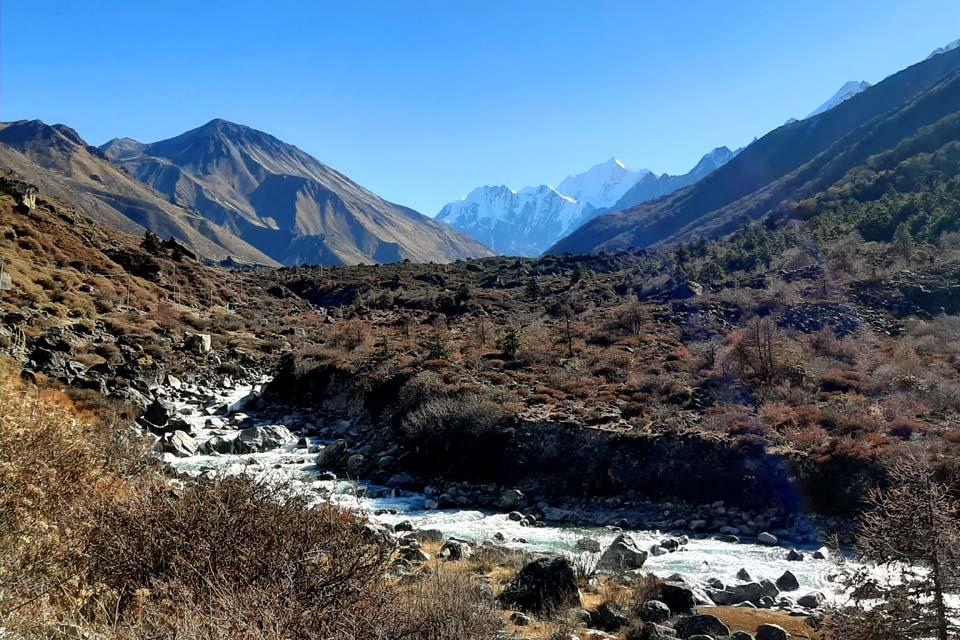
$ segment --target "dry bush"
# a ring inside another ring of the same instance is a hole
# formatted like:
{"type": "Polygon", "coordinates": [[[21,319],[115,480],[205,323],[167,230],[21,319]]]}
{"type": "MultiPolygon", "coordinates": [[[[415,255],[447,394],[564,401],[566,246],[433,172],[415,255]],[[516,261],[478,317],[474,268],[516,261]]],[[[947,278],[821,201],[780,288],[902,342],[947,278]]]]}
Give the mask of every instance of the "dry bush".
{"type": "Polygon", "coordinates": [[[52,596],[63,596],[68,583],[76,574],[73,561],[81,549],[74,532],[83,524],[76,514],[87,505],[97,505],[126,491],[129,478],[144,469],[137,461],[143,451],[136,447],[123,448],[112,424],[106,424],[90,415],[81,415],[65,395],[24,385],[4,366],[0,379],[0,623],[16,625],[26,620],[37,622],[45,620],[52,596]]]}

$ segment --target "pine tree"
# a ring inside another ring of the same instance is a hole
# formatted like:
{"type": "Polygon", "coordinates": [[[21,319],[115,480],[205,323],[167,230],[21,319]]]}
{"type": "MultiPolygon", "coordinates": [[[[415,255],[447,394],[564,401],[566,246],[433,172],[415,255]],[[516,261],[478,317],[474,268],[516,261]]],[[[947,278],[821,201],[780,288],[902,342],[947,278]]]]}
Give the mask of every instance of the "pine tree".
{"type": "Polygon", "coordinates": [[[902,222],[897,227],[893,237],[893,250],[896,255],[907,261],[913,260],[915,252],[915,246],[913,238],[906,222],[902,222]]]}

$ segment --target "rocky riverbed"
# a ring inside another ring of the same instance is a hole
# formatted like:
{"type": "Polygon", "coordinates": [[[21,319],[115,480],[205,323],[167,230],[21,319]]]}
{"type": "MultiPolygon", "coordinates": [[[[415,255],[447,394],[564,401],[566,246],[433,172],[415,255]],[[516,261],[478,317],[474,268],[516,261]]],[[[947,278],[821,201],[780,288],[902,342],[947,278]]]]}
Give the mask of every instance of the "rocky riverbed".
{"type": "MultiPolygon", "coordinates": [[[[629,511],[593,504],[578,510],[575,505],[529,504],[519,492],[499,490],[499,508],[492,509],[469,503],[469,498],[490,493],[484,489],[418,486],[414,478],[397,477],[397,486],[378,485],[350,475],[350,468],[361,468],[343,439],[333,439],[315,416],[263,405],[259,394],[265,379],[250,384],[212,389],[186,384],[160,389],[138,425],[154,437],[156,449],[171,468],[184,477],[224,473],[247,473],[269,480],[283,481],[298,489],[368,514],[375,530],[401,546],[402,557],[411,562],[425,561],[427,555],[413,539],[443,544],[443,554],[462,554],[479,545],[495,545],[537,554],[556,554],[598,565],[599,569],[613,570],[603,560],[614,552],[620,560],[619,572],[681,577],[702,604],[735,605],[777,608],[798,615],[809,615],[837,591],[833,581],[837,566],[827,551],[815,543],[815,532],[783,529],[746,536],[724,531],[705,532],[708,524],[695,519],[706,510],[716,519],[728,515],[724,505],[643,505],[629,511]],[[331,470],[326,463],[346,456],[346,475],[331,470]],[[677,524],[672,528],[631,526],[644,520],[677,524]]],[[[777,513],[746,515],[761,522],[777,522],[777,513]]],[[[349,432],[349,425],[338,425],[339,433],[349,432]]],[[[741,514],[731,515],[730,521],[742,520],[741,514]]]]}

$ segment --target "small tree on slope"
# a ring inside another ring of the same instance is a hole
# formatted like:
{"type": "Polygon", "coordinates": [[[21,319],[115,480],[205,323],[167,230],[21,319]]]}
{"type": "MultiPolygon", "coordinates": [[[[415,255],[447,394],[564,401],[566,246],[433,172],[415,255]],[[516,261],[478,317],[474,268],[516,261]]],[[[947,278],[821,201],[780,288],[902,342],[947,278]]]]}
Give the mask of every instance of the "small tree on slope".
{"type": "Polygon", "coordinates": [[[958,611],[950,606],[948,596],[960,594],[960,526],[958,504],[949,494],[946,486],[936,480],[929,462],[909,453],[889,466],[889,488],[872,490],[868,496],[869,509],[863,518],[858,537],[858,551],[863,560],[884,570],[884,577],[878,577],[876,572],[861,570],[850,576],[853,598],[865,605],[836,611],[825,621],[825,637],[831,640],[912,640],[927,639],[946,640],[956,637],[958,611]]]}

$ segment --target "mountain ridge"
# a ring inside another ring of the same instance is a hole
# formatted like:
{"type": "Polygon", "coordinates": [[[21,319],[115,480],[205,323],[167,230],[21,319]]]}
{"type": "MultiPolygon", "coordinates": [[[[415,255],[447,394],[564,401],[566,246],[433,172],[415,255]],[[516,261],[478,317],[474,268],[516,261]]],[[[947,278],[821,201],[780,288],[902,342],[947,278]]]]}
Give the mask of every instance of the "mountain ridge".
{"type": "Polygon", "coordinates": [[[230,229],[282,264],[318,263],[341,264],[382,262],[385,255],[393,261],[405,259],[428,262],[447,262],[458,259],[490,255],[484,246],[409,208],[386,201],[300,149],[269,134],[246,126],[218,118],[174,137],[147,144],[127,138],[115,138],[99,148],[105,155],[133,176],[164,194],[172,201],[199,212],[203,216],[230,229]]]}
{"type": "Polygon", "coordinates": [[[960,48],[910,66],[830,109],[812,118],[779,127],[748,146],[732,160],[699,182],[662,199],[596,218],[550,248],[549,253],[607,251],[633,247],[646,247],[673,241],[678,233],[687,234],[707,221],[716,221],[733,214],[754,218],[778,204],[773,190],[752,202],[749,197],[801,167],[856,129],[901,107],[932,87],[960,67],[960,48]]]}

